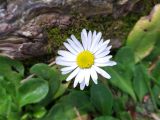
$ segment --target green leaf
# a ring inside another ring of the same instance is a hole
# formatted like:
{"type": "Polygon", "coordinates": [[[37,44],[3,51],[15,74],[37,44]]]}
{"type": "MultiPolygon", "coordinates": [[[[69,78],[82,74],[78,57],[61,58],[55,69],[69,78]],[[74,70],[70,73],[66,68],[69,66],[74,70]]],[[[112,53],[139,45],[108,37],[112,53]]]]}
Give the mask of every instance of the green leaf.
{"type": "Polygon", "coordinates": [[[138,62],[145,57],[150,54],[151,51],[153,50],[155,42],[159,39],[160,35],[159,33],[160,31],[159,29],[160,25],[159,18],[160,20],[160,15],[159,13],[160,9],[160,5],[156,5],[152,11],[149,16],[145,17],[142,17],[136,24],[133,29],[130,33],[127,39],[127,46],[128,46],[134,49],[136,62],[138,62]]]}
{"type": "Polygon", "coordinates": [[[136,101],[136,98],[132,85],[127,78],[126,79],[124,75],[123,77],[123,73],[119,73],[122,72],[117,70],[118,69],[112,68],[108,68],[107,70],[110,75],[111,75],[111,79],[109,80],[108,81],[112,84],[120,89],[124,92],[127,93],[136,101]]]}
{"type": "Polygon", "coordinates": [[[0,67],[1,65],[0,70],[0,74],[4,74],[10,72],[10,71],[14,71],[18,73],[22,76],[24,75],[24,65],[23,67],[22,63],[18,62],[20,61],[13,60],[9,58],[1,56],[0,57],[0,67]]]}
{"type": "Polygon", "coordinates": [[[6,116],[0,115],[0,120],[7,120],[6,116]]]}
{"type": "Polygon", "coordinates": [[[126,66],[133,67],[135,63],[134,54],[133,50],[131,50],[133,49],[127,46],[123,47],[122,47],[117,53],[115,57],[115,61],[118,63],[122,64],[126,66]]]}
{"type": "Polygon", "coordinates": [[[132,78],[135,65],[134,53],[132,49],[130,47],[124,46],[126,47],[122,47],[117,53],[115,57],[115,62],[116,60],[117,64],[115,67],[117,68],[117,72],[118,70],[120,74],[123,74],[121,75],[126,77],[124,78],[128,78],[127,79],[126,83],[127,81],[130,85],[131,83],[131,78],[132,78]]]}
{"type": "Polygon", "coordinates": [[[131,80],[133,75],[133,71],[135,66],[134,63],[135,63],[134,59],[134,55],[132,49],[128,47],[125,47],[121,48],[118,52],[115,57],[115,59],[117,63],[117,65],[113,67],[106,67],[104,68],[106,71],[107,72],[111,75],[111,79],[109,80],[108,81],[113,85],[117,87],[124,92],[127,93],[136,101],[136,97],[132,86],[132,82],[131,80]]]}
{"type": "Polygon", "coordinates": [[[38,119],[43,117],[46,113],[47,111],[44,107],[38,106],[34,108],[34,111],[33,116],[38,119]]]}
{"type": "Polygon", "coordinates": [[[150,54],[145,60],[151,61],[157,59],[157,58],[160,54],[160,40],[157,40],[155,44],[154,48],[150,54]]]}
{"type": "Polygon", "coordinates": [[[125,110],[126,108],[126,104],[128,101],[128,95],[124,94],[120,96],[116,96],[114,99],[113,110],[114,108],[115,113],[118,113],[125,110]]]}
{"type": "Polygon", "coordinates": [[[115,118],[114,118],[110,116],[100,116],[102,117],[98,117],[93,120],[120,120],[115,118]]]}
{"type": "Polygon", "coordinates": [[[56,99],[64,94],[70,83],[71,82],[66,82],[68,83],[61,83],[59,88],[55,95],[54,94],[54,99],[56,99]]]}
{"type": "Polygon", "coordinates": [[[88,95],[81,91],[71,91],[68,95],[61,97],[62,98],[58,101],[59,103],[52,107],[52,108],[49,112],[42,120],[75,120],[73,119],[77,120],[76,117],[77,119],[77,114],[76,112],[78,111],[80,115],[84,115],[86,113],[90,112],[95,108],[93,108],[88,95]]]}
{"type": "Polygon", "coordinates": [[[148,76],[146,68],[141,64],[139,65],[137,65],[135,69],[133,83],[133,85],[135,92],[137,95],[140,102],[142,101],[145,94],[149,91],[148,88],[147,83],[148,85],[150,81],[149,80],[149,76],[148,76]]]}
{"type": "Polygon", "coordinates": [[[160,86],[159,87],[160,84],[160,76],[157,80],[157,82],[159,85],[155,84],[153,88],[152,89],[153,94],[155,98],[157,104],[160,106],[160,86]]]}
{"type": "Polygon", "coordinates": [[[58,104],[57,104],[51,108],[51,109],[47,115],[47,116],[41,119],[42,120],[73,120],[77,116],[75,111],[72,106],[71,106],[67,104],[64,104],[60,103],[58,104]]]}
{"type": "Polygon", "coordinates": [[[152,72],[153,77],[156,79],[158,79],[160,76],[160,61],[158,61],[155,66],[155,67],[152,72]]]}
{"type": "MultiPolygon", "coordinates": [[[[0,104],[0,115],[2,115],[7,116],[10,112],[12,101],[11,96],[7,95],[4,95],[2,96],[3,93],[0,93],[1,97],[0,104]]],[[[0,90],[1,90],[1,89],[0,88],[0,90]]],[[[4,91],[3,90],[3,92],[4,92],[4,91]]]]}
{"type": "Polygon", "coordinates": [[[91,97],[91,101],[97,110],[101,112],[101,114],[106,115],[108,115],[112,113],[113,101],[112,93],[111,93],[109,89],[102,84],[98,83],[100,84],[94,85],[92,86],[90,91],[91,97]]]}
{"type": "Polygon", "coordinates": [[[30,72],[30,73],[35,74],[38,76],[42,77],[44,79],[48,80],[53,76],[52,73],[54,71],[51,71],[51,66],[50,68],[47,64],[41,63],[37,63],[39,64],[35,64],[35,65],[31,67],[30,72]]]}
{"type": "MultiPolygon", "coordinates": [[[[11,120],[9,119],[15,120],[19,119],[19,111],[20,113],[19,109],[20,111],[18,104],[17,105],[18,97],[17,92],[15,87],[14,84],[10,83],[10,81],[9,81],[3,77],[0,76],[0,98],[1,96],[0,103],[0,116],[5,116],[7,120],[8,119],[11,120]]],[[[4,118],[3,120],[5,120],[4,118]]]]}
{"type": "Polygon", "coordinates": [[[41,100],[47,95],[48,91],[48,83],[42,79],[38,78],[32,78],[30,79],[21,85],[19,89],[20,97],[19,103],[21,107],[27,104],[39,102],[41,100]]]}
{"type": "Polygon", "coordinates": [[[34,65],[30,70],[30,72],[37,75],[37,76],[42,78],[48,81],[49,87],[49,91],[46,97],[40,104],[44,104],[46,105],[54,99],[54,97],[58,90],[59,89],[61,80],[60,79],[60,74],[55,67],[49,67],[48,65],[41,63],[34,65]]]}
{"type": "Polygon", "coordinates": [[[129,113],[127,112],[123,112],[119,113],[119,116],[120,120],[132,120],[132,119],[129,113]]]}
{"type": "Polygon", "coordinates": [[[83,111],[84,112],[91,112],[93,109],[94,111],[94,109],[90,101],[90,100],[89,96],[85,93],[81,91],[71,91],[69,94],[63,97],[62,96],[59,102],[67,104],[77,108],[79,112],[83,111]]]}

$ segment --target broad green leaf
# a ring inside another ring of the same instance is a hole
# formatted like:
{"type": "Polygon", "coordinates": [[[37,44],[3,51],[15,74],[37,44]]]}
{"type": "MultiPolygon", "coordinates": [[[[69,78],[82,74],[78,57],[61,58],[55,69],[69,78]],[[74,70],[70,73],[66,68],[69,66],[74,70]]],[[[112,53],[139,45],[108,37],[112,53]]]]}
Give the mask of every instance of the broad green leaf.
{"type": "Polygon", "coordinates": [[[139,101],[141,102],[144,96],[148,91],[147,83],[148,85],[150,81],[149,80],[149,76],[148,76],[146,68],[141,64],[139,65],[137,65],[135,69],[133,82],[133,86],[136,94],[137,94],[139,101]]]}
{"type": "Polygon", "coordinates": [[[90,91],[91,97],[91,101],[95,107],[100,113],[101,111],[101,114],[106,115],[110,115],[112,112],[113,102],[113,98],[112,94],[108,88],[102,84],[98,83],[100,84],[94,85],[92,86],[90,91]]]}
{"type": "Polygon", "coordinates": [[[80,113],[81,111],[84,112],[91,112],[93,109],[94,111],[94,109],[91,103],[90,104],[90,99],[88,95],[85,93],[81,91],[71,91],[69,94],[63,97],[62,96],[59,102],[67,104],[77,108],[80,113]]]}
{"type": "Polygon", "coordinates": [[[11,71],[14,71],[18,73],[22,76],[24,75],[24,65],[23,67],[22,63],[18,62],[20,61],[13,60],[9,58],[1,56],[0,57],[0,67],[1,65],[0,70],[0,74],[4,73],[8,72],[7,73],[11,71]]]}
{"type": "Polygon", "coordinates": [[[118,51],[115,57],[115,60],[117,63],[116,67],[120,74],[122,74],[122,76],[126,76],[124,77],[128,79],[127,80],[126,82],[131,83],[131,78],[132,78],[135,65],[134,53],[132,49],[126,46],[127,47],[123,47],[119,50],[118,51]]]}
{"type": "MultiPolygon", "coordinates": [[[[12,98],[9,94],[7,94],[5,90],[0,86],[0,97],[1,95],[0,102],[0,116],[3,116],[7,118],[5,119],[7,120],[17,120],[19,117],[19,109],[17,105],[15,105],[14,100],[12,98]],[[16,108],[13,107],[15,106],[16,108]]],[[[2,120],[6,120],[4,119],[2,119],[2,120]]]]}
{"type": "Polygon", "coordinates": [[[48,115],[47,115],[41,120],[78,120],[76,119],[77,117],[77,110],[81,116],[82,115],[86,114],[86,112],[91,112],[91,110],[95,109],[93,108],[91,103],[90,102],[89,96],[87,96],[84,92],[80,91],[71,91],[68,95],[61,97],[62,98],[58,101],[59,103],[52,107],[53,108],[49,111],[48,115]]]}
{"type": "Polygon", "coordinates": [[[131,116],[129,112],[122,112],[118,114],[120,115],[119,116],[120,120],[132,120],[131,116]]]}
{"type": "Polygon", "coordinates": [[[160,28],[160,21],[159,23],[160,15],[159,13],[160,9],[160,5],[156,5],[152,11],[149,16],[143,17],[137,22],[133,29],[130,33],[127,39],[127,46],[128,46],[134,49],[136,62],[138,62],[145,57],[150,54],[151,51],[153,50],[155,42],[159,39],[160,35],[159,32],[160,34],[159,26],[160,28]]]}
{"type": "Polygon", "coordinates": [[[50,76],[54,76],[51,74],[54,74],[52,70],[51,72],[51,66],[50,68],[47,64],[41,63],[37,63],[39,64],[35,64],[35,65],[31,67],[30,72],[30,73],[35,74],[43,78],[44,79],[48,80],[52,77],[50,76]]]}
{"type": "Polygon", "coordinates": [[[48,83],[42,79],[38,78],[32,78],[22,84],[19,89],[20,96],[19,103],[21,107],[27,104],[39,102],[41,100],[47,95],[48,91],[48,83]]]}
{"type": "Polygon", "coordinates": [[[51,108],[51,109],[47,115],[47,116],[41,119],[42,120],[72,120],[77,117],[76,113],[73,107],[67,104],[62,103],[58,103],[60,104],[57,104],[51,108]]]}
{"type": "Polygon", "coordinates": [[[65,82],[67,77],[67,75],[60,75],[60,77],[61,83],[59,88],[56,93],[54,97],[54,99],[56,99],[62,95],[64,94],[68,87],[70,83],[71,82],[65,82]]]}
{"type": "Polygon", "coordinates": [[[4,81],[4,78],[0,76],[0,84],[1,82],[0,87],[0,115],[8,116],[6,115],[10,112],[12,99],[11,100],[11,96],[7,93],[5,86],[1,83],[4,81]]]}
{"type": "Polygon", "coordinates": [[[55,67],[49,67],[48,65],[41,63],[34,65],[30,70],[30,72],[37,75],[37,76],[42,78],[48,81],[49,87],[49,91],[46,97],[40,104],[44,104],[46,105],[53,100],[54,97],[60,86],[60,82],[61,82],[60,78],[60,74],[59,73],[55,67]]]}
{"type": "MultiPolygon", "coordinates": [[[[7,115],[9,114],[11,107],[12,101],[11,96],[7,95],[3,96],[1,96],[0,105],[0,115],[8,116],[7,115]]],[[[1,92],[0,95],[2,94],[1,92]]],[[[1,90],[1,89],[0,88],[0,90],[1,90]]]]}
{"type": "MultiPolygon", "coordinates": [[[[117,87],[124,92],[127,93],[136,101],[136,97],[131,83],[129,79],[124,76],[123,72],[126,72],[124,71],[122,72],[123,71],[118,71],[121,69],[116,69],[116,67],[112,68],[107,68],[108,73],[111,75],[111,79],[109,80],[108,81],[112,84],[117,87]]],[[[126,71],[127,72],[127,69],[126,71]]]]}
{"type": "Polygon", "coordinates": [[[128,95],[124,94],[122,94],[124,95],[116,96],[114,100],[113,108],[116,114],[117,113],[118,113],[125,110],[126,108],[126,104],[128,101],[128,95]]]}
{"type": "MultiPolygon", "coordinates": [[[[16,86],[16,79],[10,79],[12,80],[7,79],[4,77],[0,77],[0,86],[2,86],[2,87],[9,96],[11,96],[14,101],[17,101],[17,93],[16,89],[18,88],[18,85],[16,86]]],[[[8,79],[10,75],[11,74],[8,74],[8,79]]],[[[14,78],[16,75],[13,77],[14,78]]],[[[17,83],[17,85],[18,84],[20,83],[17,83]]]]}
{"type": "Polygon", "coordinates": [[[6,116],[0,114],[0,120],[7,120],[6,116]]]}
{"type": "MultiPolygon", "coordinates": [[[[17,105],[18,97],[16,90],[16,87],[8,80],[3,77],[0,76],[0,116],[5,116],[7,120],[8,119],[11,120],[15,120],[19,119],[19,111],[20,113],[19,109],[20,111],[18,104],[17,105]]],[[[4,118],[3,120],[5,120],[4,118]]]]}
{"type": "Polygon", "coordinates": [[[111,117],[112,116],[100,116],[102,117],[98,117],[93,120],[119,120],[119,119],[111,117]]]}
{"type": "Polygon", "coordinates": [[[22,115],[20,120],[26,120],[30,119],[31,115],[30,113],[26,113],[22,115]]]}
{"type": "Polygon", "coordinates": [[[112,79],[108,80],[111,84],[117,87],[124,92],[127,93],[136,101],[136,97],[132,86],[132,81],[131,81],[133,74],[135,60],[134,62],[134,54],[131,48],[127,47],[122,47],[124,48],[121,48],[118,52],[115,57],[115,61],[117,62],[117,65],[112,67],[105,67],[104,69],[110,74],[111,78],[112,79]]]}
{"type": "Polygon", "coordinates": [[[135,63],[134,54],[133,50],[131,50],[133,49],[127,46],[123,47],[117,52],[117,53],[115,57],[115,61],[118,63],[120,63],[127,66],[129,65],[129,67],[133,67],[135,63]]]}
{"type": "Polygon", "coordinates": [[[64,94],[70,83],[71,82],[66,82],[68,83],[61,83],[59,88],[55,95],[54,94],[54,99],[56,99],[62,95],[64,94]]]}
{"type": "Polygon", "coordinates": [[[157,40],[155,44],[154,48],[148,57],[147,56],[145,60],[152,61],[156,59],[157,59],[157,58],[160,54],[160,40],[157,40]]]}
{"type": "Polygon", "coordinates": [[[48,111],[43,107],[39,106],[35,108],[34,107],[34,111],[33,116],[38,119],[43,117],[46,113],[48,111]]]}
{"type": "Polygon", "coordinates": [[[157,82],[159,85],[155,84],[153,88],[152,87],[152,91],[153,93],[157,104],[160,106],[160,86],[159,87],[160,84],[160,76],[157,80],[157,82]]]}
{"type": "Polygon", "coordinates": [[[152,72],[153,77],[156,79],[158,79],[160,76],[160,61],[158,61],[155,65],[155,67],[152,72]]]}

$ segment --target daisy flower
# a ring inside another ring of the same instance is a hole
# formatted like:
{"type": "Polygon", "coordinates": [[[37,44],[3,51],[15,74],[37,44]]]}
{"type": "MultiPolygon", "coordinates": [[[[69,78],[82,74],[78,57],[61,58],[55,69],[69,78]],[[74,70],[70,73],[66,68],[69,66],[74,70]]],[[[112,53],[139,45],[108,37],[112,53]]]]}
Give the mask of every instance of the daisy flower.
{"type": "Polygon", "coordinates": [[[93,34],[91,31],[87,32],[84,28],[81,33],[81,39],[82,43],[76,39],[77,38],[73,35],[72,34],[70,39],[67,39],[67,42],[64,42],[64,46],[65,46],[67,50],[59,50],[58,52],[59,56],[56,59],[56,64],[63,66],[63,67],[61,70],[62,74],[71,74],[67,77],[66,81],[70,81],[70,80],[74,79],[74,82],[73,87],[75,87],[79,84],[78,83],[80,84],[80,89],[83,90],[87,85],[88,87],[90,79],[91,77],[93,81],[96,85],[97,84],[98,74],[108,79],[112,78],[111,77],[108,73],[101,68],[100,67],[112,66],[116,65],[116,62],[109,60],[113,57],[110,55],[108,55],[112,46],[108,46],[110,40],[107,40],[105,41],[101,38],[103,33],[94,31],[93,34]]]}

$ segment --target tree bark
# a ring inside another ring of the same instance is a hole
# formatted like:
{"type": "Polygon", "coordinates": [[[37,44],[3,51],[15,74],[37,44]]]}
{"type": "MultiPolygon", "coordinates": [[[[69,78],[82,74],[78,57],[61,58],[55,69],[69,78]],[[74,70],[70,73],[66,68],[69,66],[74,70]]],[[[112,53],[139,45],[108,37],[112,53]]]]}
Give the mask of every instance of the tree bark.
{"type": "Polygon", "coordinates": [[[90,16],[102,14],[103,15],[110,15],[117,19],[120,16],[125,15],[132,10],[133,6],[140,0],[0,0],[0,55],[4,55],[16,59],[23,59],[40,56],[48,53],[46,49],[45,49],[48,43],[48,39],[44,29],[48,27],[52,27],[57,26],[61,28],[65,28],[70,25],[72,18],[72,13],[79,13],[86,16],[90,16]]]}

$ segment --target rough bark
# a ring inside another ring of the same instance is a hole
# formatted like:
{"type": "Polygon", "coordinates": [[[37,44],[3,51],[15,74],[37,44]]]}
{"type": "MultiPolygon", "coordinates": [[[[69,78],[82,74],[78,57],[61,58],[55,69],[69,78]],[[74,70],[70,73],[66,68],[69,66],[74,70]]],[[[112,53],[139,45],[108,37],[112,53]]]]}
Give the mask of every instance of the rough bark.
{"type": "Polygon", "coordinates": [[[111,15],[115,18],[127,14],[139,0],[0,0],[0,54],[3,55],[18,59],[22,59],[39,56],[46,54],[47,52],[46,48],[48,39],[44,30],[45,28],[50,27],[57,26],[63,28],[67,27],[71,22],[72,17],[72,13],[80,13],[86,16],[90,16],[100,14],[111,15]]]}

